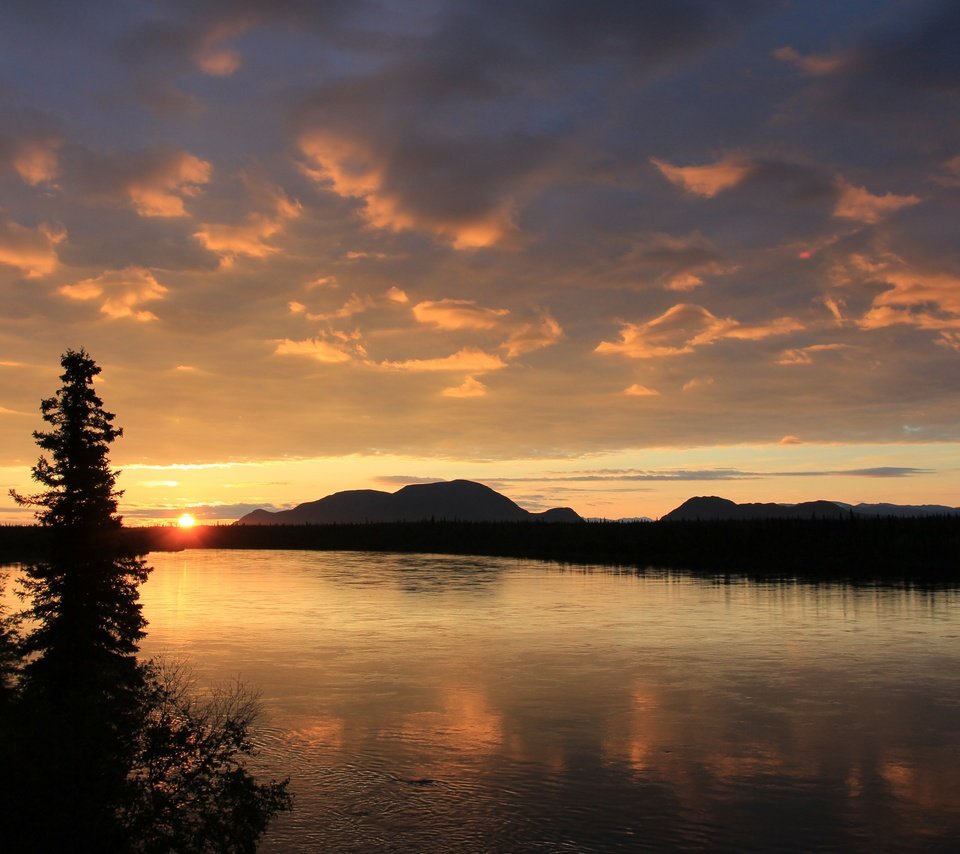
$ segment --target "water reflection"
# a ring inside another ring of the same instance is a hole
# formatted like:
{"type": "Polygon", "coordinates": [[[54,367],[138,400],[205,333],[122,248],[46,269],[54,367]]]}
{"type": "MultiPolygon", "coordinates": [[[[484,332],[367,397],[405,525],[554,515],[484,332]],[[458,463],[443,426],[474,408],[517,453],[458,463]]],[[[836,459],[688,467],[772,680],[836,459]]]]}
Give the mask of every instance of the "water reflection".
{"type": "Polygon", "coordinates": [[[151,555],[155,570],[142,592],[150,629],[145,650],[187,653],[206,682],[237,676],[262,689],[265,708],[264,761],[271,773],[291,773],[299,810],[277,822],[263,851],[593,851],[695,848],[742,850],[949,850],[960,838],[960,623],[957,591],[926,592],[785,584],[716,583],[682,577],[570,571],[514,560],[338,553],[225,551],[151,555]]]}

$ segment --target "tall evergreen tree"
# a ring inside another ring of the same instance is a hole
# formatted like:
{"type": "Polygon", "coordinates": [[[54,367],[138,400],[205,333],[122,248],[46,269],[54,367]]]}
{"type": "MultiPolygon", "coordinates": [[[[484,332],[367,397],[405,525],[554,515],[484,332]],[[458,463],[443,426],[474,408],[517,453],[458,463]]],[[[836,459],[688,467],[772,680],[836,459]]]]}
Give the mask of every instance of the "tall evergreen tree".
{"type": "Polygon", "coordinates": [[[134,852],[251,852],[274,814],[292,807],[286,781],[259,784],[246,769],[242,758],[254,751],[249,732],[256,703],[241,691],[215,697],[206,704],[192,697],[185,682],[154,663],[141,664],[136,656],[145,627],[137,592],[150,571],[141,557],[124,549],[115,472],[109,466],[109,445],[123,433],[92,387],[100,369],[83,349],[62,355],[61,389],[41,403],[42,416],[52,429],[33,433],[39,447],[47,452],[32,469],[34,479],[45,489],[29,497],[10,492],[19,504],[37,507],[36,520],[49,532],[50,554],[24,568],[25,632],[0,633],[0,767],[0,783],[10,794],[0,793],[0,818],[4,844],[12,850],[134,852]],[[11,663],[3,654],[16,646],[20,661],[11,663]]]}
{"type": "Polygon", "coordinates": [[[60,390],[41,402],[41,414],[51,429],[33,433],[44,454],[31,471],[43,490],[27,497],[11,492],[18,503],[37,508],[36,519],[48,531],[49,555],[25,566],[21,594],[27,604],[22,616],[28,620],[19,645],[23,663],[19,679],[20,760],[17,764],[23,797],[18,822],[27,842],[38,850],[55,850],[68,843],[95,844],[103,850],[117,850],[116,805],[122,801],[142,715],[141,700],[145,687],[145,672],[135,656],[145,627],[137,592],[149,571],[141,557],[123,552],[118,536],[121,521],[117,513],[116,473],[109,466],[109,445],[122,434],[92,386],[100,369],[84,349],[63,354],[60,390]]]}
{"type": "Polygon", "coordinates": [[[135,656],[145,625],[138,599],[138,588],[150,572],[140,557],[122,553],[117,535],[121,520],[117,513],[116,473],[109,466],[109,445],[122,434],[92,386],[101,370],[85,350],[68,350],[62,357],[62,386],[54,396],[41,401],[42,417],[53,429],[33,432],[37,444],[50,455],[41,457],[32,470],[33,478],[46,489],[30,497],[11,492],[17,503],[37,507],[36,520],[51,531],[51,560],[29,565],[24,583],[32,605],[26,614],[37,627],[25,637],[24,653],[34,656],[27,668],[28,682],[34,674],[45,673],[44,683],[52,681],[60,691],[72,681],[103,677],[118,687],[137,687],[138,675],[135,656]]]}
{"type": "Polygon", "coordinates": [[[102,401],[93,389],[93,380],[102,371],[85,350],[67,350],[60,360],[64,371],[60,378],[63,384],[53,397],[42,400],[40,409],[44,420],[54,427],[49,431],[34,431],[33,435],[39,447],[49,452],[51,459],[42,456],[32,470],[33,478],[46,488],[43,492],[26,498],[11,491],[18,503],[40,507],[36,517],[41,524],[73,535],[118,528],[121,521],[117,514],[117,500],[122,493],[115,489],[116,475],[109,467],[108,455],[109,445],[123,434],[122,429],[112,425],[116,415],[105,410],[102,401]]]}

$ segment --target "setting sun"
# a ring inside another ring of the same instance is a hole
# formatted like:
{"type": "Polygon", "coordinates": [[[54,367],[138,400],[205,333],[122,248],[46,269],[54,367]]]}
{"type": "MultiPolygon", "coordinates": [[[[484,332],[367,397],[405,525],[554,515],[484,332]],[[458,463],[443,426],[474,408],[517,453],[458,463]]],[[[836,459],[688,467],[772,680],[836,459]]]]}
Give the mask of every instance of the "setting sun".
{"type": "Polygon", "coordinates": [[[178,518],[177,523],[180,528],[189,528],[195,526],[197,520],[192,514],[184,513],[178,518]]]}

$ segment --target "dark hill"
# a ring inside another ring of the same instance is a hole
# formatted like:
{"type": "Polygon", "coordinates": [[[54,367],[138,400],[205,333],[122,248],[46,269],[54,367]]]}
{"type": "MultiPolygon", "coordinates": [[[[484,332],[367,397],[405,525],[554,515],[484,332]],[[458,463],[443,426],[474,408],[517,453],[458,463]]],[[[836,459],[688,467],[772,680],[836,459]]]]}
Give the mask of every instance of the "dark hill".
{"type": "Polygon", "coordinates": [[[912,518],[960,514],[960,509],[937,505],[860,504],[853,506],[825,500],[805,502],[792,505],[772,503],[749,503],[741,504],[716,496],[699,496],[688,500],[662,517],[663,521],[698,521],[780,519],[831,519],[849,517],[901,517],[912,518]]]}
{"type": "Polygon", "coordinates": [[[505,496],[482,484],[466,480],[455,481],[409,485],[393,493],[375,490],[354,490],[339,492],[315,501],[301,504],[290,510],[273,512],[257,510],[241,518],[237,525],[373,523],[380,522],[412,522],[430,520],[481,522],[535,521],[554,522],[582,522],[581,517],[569,508],[556,508],[540,513],[530,513],[505,496]]]}
{"type": "Polygon", "coordinates": [[[567,523],[578,522],[582,522],[585,520],[575,511],[568,507],[563,507],[559,508],[555,508],[539,513],[530,513],[531,518],[538,521],[567,523]]]}
{"type": "Polygon", "coordinates": [[[851,512],[834,503],[827,501],[817,501],[805,502],[794,505],[785,505],[773,503],[754,503],[738,504],[730,500],[714,496],[700,496],[689,499],[677,508],[662,517],[663,521],[692,521],[766,519],[824,519],[848,517],[851,512]]]}
{"type": "Polygon", "coordinates": [[[909,517],[914,518],[926,516],[933,516],[956,515],[960,514],[960,508],[956,508],[942,505],[898,505],[886,503],[872,504],[860,503],[851,508],[854,513],[859,516],[900,517],[909,517]]]}

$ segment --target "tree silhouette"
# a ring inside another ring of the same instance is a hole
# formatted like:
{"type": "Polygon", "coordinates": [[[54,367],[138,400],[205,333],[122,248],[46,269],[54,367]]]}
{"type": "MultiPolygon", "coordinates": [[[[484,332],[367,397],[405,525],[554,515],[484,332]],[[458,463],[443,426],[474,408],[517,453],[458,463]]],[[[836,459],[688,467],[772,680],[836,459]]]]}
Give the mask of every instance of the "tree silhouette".
{"type": "Polygon", "coordinates": [[[32,470],[32,477],[47,489],[36,495],[25,497],[10,490],[18,504],[41,507],[36,515],[40,524],[75,534],[119,528],[121,520],[117,514],[117,500],[122,493],[115,489],[116,474],[109,467],[108,455],[109,445],[123,434],[122,428],[113,426],[115,415],[105,410],[102,401],[93,389],[93,380],[102,371],[85,350],[67,350],[61,359],[63,385],[53,397],[43,399],[40,406],[43,419],[54,427],[52,431],[34,431],[33,435],[39,447],[51,453],[52,461],[42,456],[32,470]]]}
{"type": "Polygon", "coordinates": [[[255,708],[251,701],[225,704],[215,698],[209,709],[189,694],[188,688],[153,663],[143,664],[135,657],[146,626],[139,601],[139,588],[150,572],[142,557],[128,552],[121,537],[116,472],[109,467],[109,445],[123,433],[92,387],[100,369],[84,349],[63,353],[60,390],[40,403],[42,416],[52,429],[33,432],[38,446],[46,452],[32,469],[33,478],[45,489],[27,497],[10,490],[18,504],[36,507],[36,520],[49,534],[49,555],[25,566],[20,594],[27,604],[19,617],[26,629],[16,640],[19,663],[0,662],[6,701],[0,708],[0,759],[6,766],[4,780],[14,796],[0,799],[7,810],[3,842],[20,851],[251,851],[273,814],[291,806],[286,782],[258,784],[240,761],[254,750],[248,733],[255,708]],[[191,828],[186,836],[170,829],[191,828]]]}
{"type": "Polygon", "coordinates": [[[138,599],[138,587],[150,572],[141,557],[120,552],[116,538],[109,535],[122,524],[117,512],[116,475],[109,465],[109,445],[122,434],[93,388],[93,379],[102,371],[85,350],[68,350],[62,357],[62,386],[54,396],[41,401],[41,416],[53,429],[33,432],[37,444],[50,455],[41,457],[31,471],[34,479],[47,489],[29,497],[10,492],[19,504],[37,507],[36,519],[51,534],[51,559],[26,565],[23,582],[25,598],[31,603],[24,613],[34,627],[22,640],[22,653],[27,661],[23,673],[23,688],[39,704],[59,715],[65,702],[75,709],[80,702],[101,720],[115,742],[122,743],[144,679],[135,656],[146,625],[138,599]]]}

